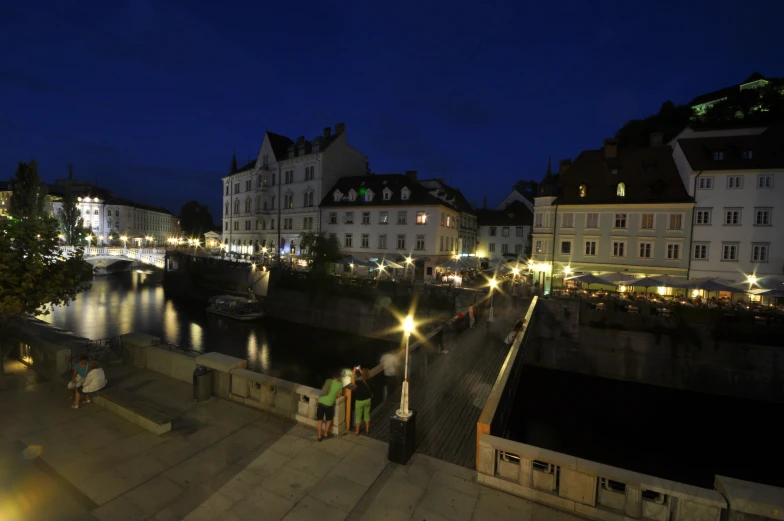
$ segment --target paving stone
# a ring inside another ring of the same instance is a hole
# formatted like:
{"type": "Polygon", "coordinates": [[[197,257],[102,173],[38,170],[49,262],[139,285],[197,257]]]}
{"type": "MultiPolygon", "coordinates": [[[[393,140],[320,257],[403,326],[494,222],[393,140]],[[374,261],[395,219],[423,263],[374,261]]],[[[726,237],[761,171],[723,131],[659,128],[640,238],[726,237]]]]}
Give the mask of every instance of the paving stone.
{"type": "Polygon", "coordinates": [[[454,521],[470,521],[477,501],[476,498],[443,486],[431,483],[425,491],[417,507],[454,521]]]}
{"type": "Polygon", "coordinates": [[[119,497],[110,501],[104,505],[93,511],[93,515],[102,521],[137,521],[145,518],[149,515],[135,504],[124,497],[119,497]]]}
{"type": "Polygon", "coordinates": [[[198,508],[194,510],[185,517],[183,521],[213,521],[227,511],[234,505],[235,500],[219,492],[215,492],[207,498],[198,508]]]}
{"type": "Polygon", "coordinates": [[[140,455],[115,466],[114,469],[135,486],[159,474],[168,468],[168,465],[160,461],[154,459],[147,455],[140,455]]]}
{"type": "Polygon", "coordinates": [[[307,440],[303,438],[289,434],[284,434],[270,446],[270,449],[290,457],[294,457],[311,445],[316,441],[314,436],[312,440],[307,440]]]}
{"type": "Polygon", "coordinates": [[[123,476],[114,469],[109,470],[99,474],[79,485],[79,489],[93,501],[98,505],[102,505],[117,497],[133,488],[136,484],[131,483],[123,476]]]}
{"type": "Polygon", "coordinates": [[[322,478],[335,468],[341,462],[342,456],[338,456],[318,448],[317,445],[312,445],[304,450],[290,461],[288,465],[318,478],[322,478]]]}
{"type": "Polygon", "coordinates": [[[189,458],[202,450],[202,448],[184,439],[170,440],[151,448],[143,453],[152,458],[163,462],[170,466],[176,465],[189,458]]]}
{"type": "MultiPolygon", "coordinates": [[[[413,514],[410,518],[410,521],[451,521],[451,518],[445,517],[440,515],[421,507],[417,507],[413,514]]],[[[470,517],[467,519],[471,519],[470,517]]]]}
{"type": "Polygon", "coordinates": [[[270,448],[259,455],[244,467],[261,475],[270,475],[289,462],[291,458],[270,448]]]}
{"type": "Polygon", "coordinates": [[[347,512],[351,512],[363,496],[368,491],[368,486],[362,485],[348,479],[333,476],[329,476],[324,478],[315,486],[309,491],[308,495],[332,506],[347,512]]]}
{"type": "Polygon", "coordinates": [[[159,475],[131,490],[121,497],[131,502],[145,512],[148,517],[155,514],[163,509],[181,495],[184,490],[183,486],[164,476],[159,475]]]}
{"type": "Polygon", "coordinates": [[[255,521],[261,519],[265,521],[279,521],[290,512],[296,503],[292,500],[286,499],[271,491],[263,488],[256,490],[249,496],[239,501],[232,507],[231,512],[238,516],[242,521],[255,521]]]}
{"type": "Polygon", "coordinates": [[[308,496],[298,503],[283,519],[283,521],[344,521],[348,515],[347,512],[326,504],[314,498],[308,496]]]}
{"type": "Polygon", "coordinates": [[[394,507],[410,515],[414,512],[415,508],[424,492],[424,488],[415,484],[402,479],[397,475],[393,474],[393,477],[388,480],[379,491],[376,499],[394,507]]]}
{"type": "Polygon", "coordinates": [[[397,509],[381,501],[374,501],[369,505],[367,509],[357,521],[409,521],[411,514],[397,509]]]}
{"type": "Polygon", "coordinates": [[[345,456],[331,472],[327,476],[339,476],[363,485],[369,486],[376,480],[387,464],[386,456],[361,446],[355,446],[349,454],[345,456]]]}
{"type": "MultiPolygon", "coordinates": [[[[533,502],[499,491],[490,488],[482,487],[475,509],[474,516],[474,520],[479,521],[491,520],[506,521],[528,521],[531,519],[533,507],[536,505],[533,502]]],[[[547,509],[552,513],[554,509],[547,509]]]]}
{"type": "Polygon", "coordinates": [[[256,473],[248,470],[242,470],[220,488],[220,492],[238,501],[246,497],[261,486],[261,482],[266,478],[256,473]]]}
{"type": "Polygon", "coordinates": [[[218,463],[203,460],[197,457],[192,457],[166,470],[163,475],[182,485],[197,485],[206,481],[222,470],[226,466],[218,463]]]}
{"type": "Polygon", "coordinates": [[[472,480],[467,480],[439,470],[436,472],[431,480],[431,483],[447,487],[475,498],[479,497],[481,486],[472,480]]]}
{"type": "Polygon", "coordinates": [[[299,501],[307,494],[312,487],[318,483],[319,478],[288,466],[284,466],[272,476],[266,479],[261,485],[265,488],[276,493],[284,498],[294,501],[299,501]]]}

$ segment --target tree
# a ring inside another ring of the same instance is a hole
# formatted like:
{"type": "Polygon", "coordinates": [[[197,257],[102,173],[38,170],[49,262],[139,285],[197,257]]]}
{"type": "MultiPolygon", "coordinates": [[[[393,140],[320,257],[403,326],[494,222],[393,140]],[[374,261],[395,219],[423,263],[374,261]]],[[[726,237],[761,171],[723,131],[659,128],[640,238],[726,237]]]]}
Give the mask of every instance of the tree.
{"type": "Polygon", "coordinates": [[[69,174],[69,179],[62,202],[62,207],[60,212],[57,217],[58,219],[60,230],[67,245],[83,245],[84,233],[85,235],[83,219],[71,186],[72,176],[69,174]]]}
{"type": "Polygon", "coordinates": [[[180,211],[180,225],[183,232],[186,236],[193,238],[198,238],[203,241],[204,234],[214,228],[214,220],[207,206],[193,200],[183,205],[180,211]]]}
{"type": "Polygon", "coordinates": [[[764,126],[784,122],[784,92],[781,85],[776,82],[772,81],[766,85],[759,88],[738,90],[710,106],[701,117],[695,119],[695,127],[714,128],[720,128],[732,124],[737,124],[740,119],[744,125],[755,126],[764,126]]]}
{"type": "Polygon", "coordinates": [[[620,146],[639,147],[649,147],[651,135],[657,133],[663,134],[663,142],[666,142],[692,123],[693,112],[691,108],[685,105],[676,105],[671,101],[667,101],[662,104],[658,113],[642,119],[629,120],[615,135],[620,146]]]}
{"type": "Polygon", "coordinates": [[[300,235],[300,248],[306,252],[305,256],[311,268],[311,273],[320,275],[328,273],[329,265],[338,261],[343,257],[340,251],[339,243],[336,237],[327,237],[322,234],[311,232],[302,232],[300,235]]]}
{"type": "Polygon", "coordinates": [[[28,163],[19,162],[15,173],[15,177],[13,181],[13,190],[10,202],[10,215],[17,219],[28,220],[45,218],[45,206],[47,193],[46,185],[42,184],[38,171],[38,166],[36,160],[32,160],[28,163]]]}

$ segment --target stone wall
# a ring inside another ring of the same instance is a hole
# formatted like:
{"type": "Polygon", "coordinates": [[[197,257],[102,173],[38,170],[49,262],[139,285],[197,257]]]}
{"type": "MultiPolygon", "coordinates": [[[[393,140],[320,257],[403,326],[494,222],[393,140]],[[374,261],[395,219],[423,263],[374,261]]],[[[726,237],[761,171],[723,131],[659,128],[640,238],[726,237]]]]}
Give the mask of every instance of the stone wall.
{"type": "Polygon", "coordinates": [[[10,347],[10,356],[23,362],[30,366],[39,374],[50,381],[60,379],[68,372],[70,359],[77,349],[86,345],[90,340],[37,319],[29,317],[17,323],[8,325],[3,337],[0,342],[10,347]]]}

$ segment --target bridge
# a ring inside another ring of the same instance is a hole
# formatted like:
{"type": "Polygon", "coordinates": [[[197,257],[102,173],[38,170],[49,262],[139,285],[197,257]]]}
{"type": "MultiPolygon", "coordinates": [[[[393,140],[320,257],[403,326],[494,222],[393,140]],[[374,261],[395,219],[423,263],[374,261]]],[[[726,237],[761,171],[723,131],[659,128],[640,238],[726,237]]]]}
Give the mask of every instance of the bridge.
{"type": "MultiPolygon", "coordinates": [[[[154,266],[163,269],[165,266],[165,256],[166,250],[162,248],[132,248],[110,247],[88,247],[84,249],[83,257],[86,261],[95,267],[101,269],[120,261],[135,261],[154,266]]],[[[59,248],[62,254],[67,256],[72,254],[75,249],[73,246],[64,246],[59,248]]]]}

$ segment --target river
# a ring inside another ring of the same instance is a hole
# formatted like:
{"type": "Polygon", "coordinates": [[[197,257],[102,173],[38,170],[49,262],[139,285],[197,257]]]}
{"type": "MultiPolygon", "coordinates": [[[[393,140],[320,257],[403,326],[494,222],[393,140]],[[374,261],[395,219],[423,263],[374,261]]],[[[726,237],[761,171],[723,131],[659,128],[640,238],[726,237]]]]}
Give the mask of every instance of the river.
{"type": "Polygon", "coordinates": [[[333,370],[360,365],[373,368],[378,362],[382,354],[398,347],[393,343],[266,318],[256,322],[246,323],[220,317],[206,313],[206,303],[168,296],[161,285],[162,273],[130,271],[94,278],[91,288],[83,292],[68,306],[54,307],[50,314],[38,317],[59,327],[92,339],[107,338],[131,332],[142,332],[160,337],[163,341],[203,352],[216,351],[248,360],[248,368],[291,381],[320,388],[324,380],[333,370]]]}

